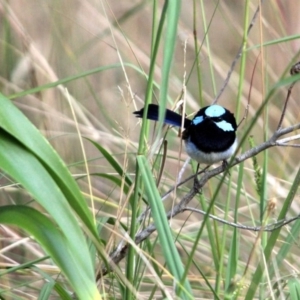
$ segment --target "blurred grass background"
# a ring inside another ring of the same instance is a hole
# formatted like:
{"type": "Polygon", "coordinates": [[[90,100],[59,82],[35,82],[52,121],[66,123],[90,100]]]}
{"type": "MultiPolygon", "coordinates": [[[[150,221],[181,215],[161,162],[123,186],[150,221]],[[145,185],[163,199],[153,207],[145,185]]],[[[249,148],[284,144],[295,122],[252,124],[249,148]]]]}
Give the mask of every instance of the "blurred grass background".
{"type": "MultiPolygon", "coordinates": [[[[116,183],[99,176],[91,176],[91,184],[87,181],[85,164],[76,127],[76,122],[82,136],[90,138],[111,153],[129,175],[134,179],[136,154],[141,123],[131,113],[143,106],[151,53],[153,1],[78,1],[74,0],[54,1],[0,1],[0,82],[1,92],[13,101],[46,137],[62,158],[77,181],[88,202],[91,187],[95,202],[93,209],[99,218],[112,217],[128,225],[130,214],[126,206],[127,196],[116,183]],[[63,85],[67,90],[60,86],[30,92],[34,88],[77,75],[77,79],[71,80],[63,85]],[[68,99],[69,97],[77,117],[77,122],[73,118],[68,99]],[[100,68],[88,77],[84,72],[100,68]],[[23,91],[29,91],[24,97],[17,96],[23,91]],[[119,215],[122,207],[126,209],[119,215]]],[[[181,93],[186,71],[187,103],[187,115],[196,112],[201,106],[210,104],[220,90],[243,39],[246,1],[194,1],[186,0],[182,4],[177,34],[177,42],[169,84],[169,108],[181,93]],[[199,57],[197,62],[193,32],[196,34],[199,57]]],[[[247,40],[246,65],[241,96],[237,97],[240,75],[240,62],[236,66],[228,85],[218,102],[232,111],[241,119],[244,113],[251,85],[251,101],[247,120],[239,129],[238,135],[242,138],[244,126],[252,120],[271,87],[289,74],[289,67],[299,59],[300,39],[300,9],[296,1],[264,1],[261,11],[247,40]],[[254,65],[258,56],[259,61],[255,70],[254,65]],[[273,44],[260,47],[269,42],[273,44]]],[[[268,153],[265,200],[275,199],[280,208],[288,192],[299,166],[299,151],[295,148],[272,148],[268,153]]],[[[22,245],[5,252],[0,259],[2,267],[23,263],[45,255],[36,243],[27,239],[22,231],[7,228],[1,230],[3,248],[18,240],[23,241],[22,245]]],[[[240,223],[251,225],[259,218],[260,195],[256,193],[252,161],[248,160],[245,164],[238,214],[240,223]]],[[[251,133],[255,144],[260,144],[276,129],[288,88],[282,86],[272,97],[264,113],[260,116],[251,133]]],[[[175,183],[178,172],[178,152],[181,146],[176,129],[168,133],[168,156],[159,189],[162,195],[175,183]]],[[[5,284],[2,289],[18,288],[16,299],[34,298],[39,294],[41,274],[28,274],[11,274],[4,278],[5,284]]],[[[3,174],[1,180],[0,205],[13,204],[29,204],[38,207],[27,193],[3,174]]],[[[193,239],[203,218],[196,214],[184,213],[171,222],[172,229],[185,236],[183,249],[190,249],[193,239]]],[[[84,140],[89,172],[116,175],[110,164],[89,141],[84,140]]],[[[215,271],[212,267],[211,246],[209,239],[203,235],[194,258],[202,267],[204,273],[213,281],[215,271]]],[[[283,125],[287,126],[298,123],[300,115],[299,106],[300,84],[295,85],[283,125]]],[[[243,272],[255,234],[243,231],[239,237],[239,275],[243,272]]],[[[194,283],[195,296],[199,299],[213,299],[194,265],[188,276],[194,283]]],[[[113,250],[122,235],[116,227],[106,224],[101,238],[107,242],[107,253],[113,250]]],[[[297,241],[279,277],[289,276],[293,271],[298,274],[299,265],[295,256],[298,250],[297,241]]],[[[163,54],[160,48],[155,70],[155,81],[158,85],[153,92],[154,101],[158,101],[163,54]]],[[[216,200],[214,213],[223,215],[228,186],[224,185],[216,200]]],[[[233,169],[232,174],[229,214],[234,210],[238,169],[233,169]]],[[[219,180],[218,176],[211,180],[203,191],[205,199],[208,203],[219,180]]],[[[148,299],[149,288],[146,279],[138,294],[148,299]]],[[[290,216],[299,212],[299,196],[292,204],[290,216]]],[[[258,1],[249,1],[249,14],[251,18],[258,5],[258,1]]],[[[192,184],[188,184],[177,191],[176,198],[180,199],[192,184]]],[[[54,267],[46,263],[42,268],[46,273],[51,274],[54,267]]],[[[165,204],[168,209],[178,200],[171,197],[165,204]]],[[[266,157],[262,154],[257,157],[260,165],[264,166],[266,157]]],[[[155,258],[163,262],[158,246],[155,258]]],[[[114,284],[108,281],[103,283],[102,290],[114,284]]],[[[192,168],[188,168],[183,177],[191,176],[192,168]]],[[[164,1],[157,1],[159,15],[164,1]]],[[[196,198],[190,205],[199,207],[199,202],[196,198]]],[[[183,150],[180,161],[184,161],[187,157],[183,150]]],[[[187,256],[178,244],[184,261],[187,256]]],[[[230,248],[230,232],[225,247],[230,248]]],[[[243,144],[244,150],[251,147],[247,144],[243,144]]],[[[275,210],[272,220],[277,219],[275,210]]]]}

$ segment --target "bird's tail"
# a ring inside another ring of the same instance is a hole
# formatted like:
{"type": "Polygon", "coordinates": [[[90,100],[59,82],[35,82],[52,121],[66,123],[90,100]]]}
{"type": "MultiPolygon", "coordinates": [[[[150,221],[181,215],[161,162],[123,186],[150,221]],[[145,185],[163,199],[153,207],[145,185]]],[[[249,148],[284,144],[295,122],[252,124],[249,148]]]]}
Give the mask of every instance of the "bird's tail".
{"type": "MultiPolygon", "coordinates": [[[[180,127],[181,125],[182,120],[182,116],[179,114],[170,110],[166,109],[166,113],[164,121],[164,123],[180,127]]],[[[157,121],[159,117],[159,106],[155,104],[149,104],[148,107],[147,115],[147,119],[157,121]]],[[[134,113],[138,118],[142,118],[143,116],[144,108],[140,109],[142,110],[136,111],[134,113]]],[[[184,118],[184,128],[186,128],[192,122],[188,119],[184,118]]]]}

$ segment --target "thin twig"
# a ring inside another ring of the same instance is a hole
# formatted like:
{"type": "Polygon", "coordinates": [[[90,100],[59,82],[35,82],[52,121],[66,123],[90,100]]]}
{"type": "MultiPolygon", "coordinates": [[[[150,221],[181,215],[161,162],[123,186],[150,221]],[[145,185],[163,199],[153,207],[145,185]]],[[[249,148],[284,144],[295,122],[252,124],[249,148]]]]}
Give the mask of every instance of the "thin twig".
{"type": "MultiPolygon", "coordinates": [[[[287,96],[286,99],[283,110],[281,115],[280,120],[278,124],[277,130],[281,128],[282,124],[286,111],[288,102],[293,88],[296,82],[293,82],[290,86],[288,90],[287,96]]],[[[290,73],[292,76],[300,73],[300,62],[296,62],[298,63],[294,64],[290,70],[290,73]]]]}
{"type": "MultiPolygon", "coordinates": [[[[252,227],[254,226],[248,226],[241,224],[239,224],[225,220],[219,217],[209,214],[208,217],[215,220],[219,222],[239,229],[257,232],[260,231],[271,232],[284,226],[299,219],[300,219],[300,215],[298,215],[294,217],[289,219],[279,220],[273,223],[263,226],[258,226],[252,227]]],[[[206,215],[207,213],[206,212],[199,209],[194,208],[190,207],[185,207],[182,212],[187,211],[191,211],[202,215],[206,215]]]]}
{"type": "MultiPolygon", "coordinates": [[[[218,94],[215,98],[213,102],[213,104],[217,103],[217,102],[224,91],[229,82],[229,81],[234,70],[235,66],[240,58],[242,54],[243,47],[243,43],[238,50],[238,52],[232,63],[224,82],[223,85],[218,94]]],[[[248,36],[254,24],[259,12],[260,8],[260,6],[258,6],[254,14],[250,23],[247,32],[247,34],[248,36]]],[[[264,1],[265,0],[261,0],[261,5],[264,1]]]]}
{"type": "Polygon", "coordinates": [[[258,61],[259,56],[260,58],[260,52],[256,59],[255,64],[253,68],[252,74],[251,76],[250,87],[248,97],[247,103],[244,114],[243,118],[242,118],[237,127],[238,128],[246,118],[247,118],[250,104],[251,98],[251,93],[253,84],[254,76],[256,68],[258,61]]]}

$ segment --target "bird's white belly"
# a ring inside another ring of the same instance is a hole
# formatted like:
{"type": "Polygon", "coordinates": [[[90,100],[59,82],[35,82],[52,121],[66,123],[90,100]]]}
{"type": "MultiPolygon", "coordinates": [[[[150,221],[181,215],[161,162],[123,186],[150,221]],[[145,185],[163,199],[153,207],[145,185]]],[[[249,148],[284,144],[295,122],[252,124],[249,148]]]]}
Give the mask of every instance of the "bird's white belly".
{"type": "Polygon", "coordinates": [[[197,161],[198,163],[202,163],[210,165],[220,161],[226,160],[227,159],[233,155],[237,147],[237,139],[235,139],[235,142],[226,151],[220,152],[214,152],[206,153],[197,149],[197,148],[194,144],[190,142],[190,138],[188,138],[185,142],[186,150],[187,154],[193,159],[197,161]]]}

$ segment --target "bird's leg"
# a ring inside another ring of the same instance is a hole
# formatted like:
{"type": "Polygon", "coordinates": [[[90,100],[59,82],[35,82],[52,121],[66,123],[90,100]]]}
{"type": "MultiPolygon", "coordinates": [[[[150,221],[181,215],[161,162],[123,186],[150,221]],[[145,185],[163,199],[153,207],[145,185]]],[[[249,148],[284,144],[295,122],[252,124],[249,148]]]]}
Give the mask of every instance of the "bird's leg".
{"type": "MultiPolygon", "coordinates": [[[[197,164],[196,172],[194,178],[194,187],[195,189],[198,185],[198,172],[200,167],[200,163],[197,164]]],[[[201,194],[201,189],[200,192],[201,194]]],[[[198,188],[197,189],[198,191],[198,188]]]]}
{"type": "Polygon", "coordinates": [[[206,172],[206,171],[210,166],[211,165],[207,165],[204,169],[203,168],[200,172],[199,171],[200,167],[200,163],[197,164],[196,174],[195,172],[195,177],[199,176],[197,175],[204,173],[206,172]],[[199,172],[200,173],[198,174],[198,171],[199,172]]]}
{"type": "Polygon", "coordinates": [[[200,165],[199,162],[197,165],[195,174],[194,179],[194,186],[197,184],[198,180],[198,178],[197,178],[200,165]]]}
{"type": "MultiPolygon", "coordinates": [[[[224,172],[228,167],[228,165],[229,165],[227,160],[223,160],[222,163],[222,167],[224,172]]],[[[230,172],[228,168],[228,174],[230,177],[230,172]]]]}
{"type": "Polygon", "coordinates": [[[195,181],[197,181],[197,177],[200,165],[198,162],[196,169],[194,180],[195,181]]]}

